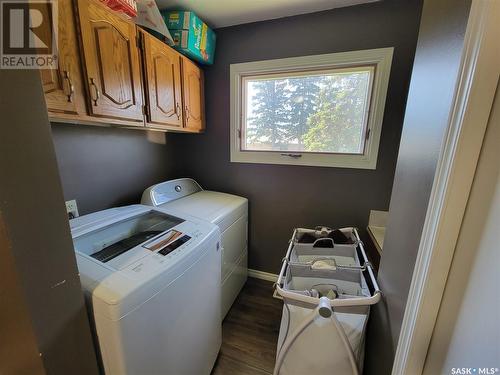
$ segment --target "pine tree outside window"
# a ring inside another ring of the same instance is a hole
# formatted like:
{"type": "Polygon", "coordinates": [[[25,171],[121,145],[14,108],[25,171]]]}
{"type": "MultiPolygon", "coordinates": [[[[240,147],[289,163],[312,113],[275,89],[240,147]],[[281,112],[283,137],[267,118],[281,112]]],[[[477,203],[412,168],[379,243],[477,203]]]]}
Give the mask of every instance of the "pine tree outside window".
{"type": "Polygon", "coordinates": [[[375,169],[393,48],[378,49],[235,64],[231,64],[231,162],[265,163],[375,169]]]}

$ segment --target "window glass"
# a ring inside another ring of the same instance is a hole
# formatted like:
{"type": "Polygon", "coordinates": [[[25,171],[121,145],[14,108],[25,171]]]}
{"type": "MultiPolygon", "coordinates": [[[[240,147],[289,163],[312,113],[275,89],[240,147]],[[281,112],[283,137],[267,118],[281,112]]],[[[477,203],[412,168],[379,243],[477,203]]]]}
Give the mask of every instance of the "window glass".
{"type": "Polygon", "coordinates": [[[278,74],[272,74],[244,77],[242,88],[243,113],[241,145],[242,151],[262,151],[319,153],[363,154],[364,150],[373,75],[374,70],[372,66],[316,71],[308,71],[278,74]]]}

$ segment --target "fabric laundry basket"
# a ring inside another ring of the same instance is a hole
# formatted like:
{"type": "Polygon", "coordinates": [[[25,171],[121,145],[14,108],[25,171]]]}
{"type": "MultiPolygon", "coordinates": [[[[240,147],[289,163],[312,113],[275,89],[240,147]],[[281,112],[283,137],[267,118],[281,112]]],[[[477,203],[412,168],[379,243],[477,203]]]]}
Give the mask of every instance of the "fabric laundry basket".
{"type": "Polygon", "coordinates": [[[327,236],[334,231],[325,227],[321,227],[317,229],[310,229],[300,228],[296,229],[296,234],[294,239],[289,261],[292,263],[309,263],[318,259],[334,259],[337,265],[356,266],[360,266],[360,261],[356,250],[359,242],[354,228],[350,227],[337,230],[344,235],[349,243],[336,243],[334,239],[327,236]],[[300,242],[305,237],[309,238],[311,242],[300,242]]]}
{"type": "Polygon", "coordinates": [[[282,266],[276,287],[276,295],[283,299],[284,304],[277,348],[276,375],[303,375],[360,374],[363,368],[365,333],[371,305],[377,303],[380,298],[380,292],[356,229],[351,228],[354,238],[354,253],[348,253],[345,247],[337,246],[336,250],[342,249],[340,257],[352,259],[346,263],[343,258],[335,258],[339,253],[333,251],[336,247],[315,249],[302,246],[296,251],[297,235],[302,229],[295,230],[282,266]],[[326,267],[314,268],[318,259],[323,260],[329,256],[336,260],[332,263],[326,263],[326,267]],[[302,258],[303,250],[312,251],[302,258]]]}

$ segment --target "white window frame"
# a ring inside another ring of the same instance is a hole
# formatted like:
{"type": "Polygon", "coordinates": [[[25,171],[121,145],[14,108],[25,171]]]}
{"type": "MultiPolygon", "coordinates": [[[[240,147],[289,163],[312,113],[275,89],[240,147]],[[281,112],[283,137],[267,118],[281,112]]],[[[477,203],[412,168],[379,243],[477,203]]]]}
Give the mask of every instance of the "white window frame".
{"type": "Polygon", "coordinates": [[[296,165],[368,169],[376,169],[379,145],[393,53],[393,47],[385,48],[308,56],[269,60],[235,64],[230,64],[230,148],[231,162],[296,165]],[[249,76],[266,74],[267,75],[298,72],[308,70],[335,69],[370,65],[375,67],[366,130],[367,137],[363,154],[319,153],[297,152],[256,151],[242,149],[240,136],[243,123],[244,107],[243,81],[249,76]]]}

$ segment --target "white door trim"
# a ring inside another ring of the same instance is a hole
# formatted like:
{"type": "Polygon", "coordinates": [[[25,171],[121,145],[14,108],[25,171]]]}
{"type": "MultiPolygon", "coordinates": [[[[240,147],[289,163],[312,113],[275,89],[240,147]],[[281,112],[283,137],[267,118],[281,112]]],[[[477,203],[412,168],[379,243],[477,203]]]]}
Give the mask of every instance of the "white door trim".
{"type": "Polygon", "coordinates": [[[500,3],[495,0],[473,0],[464,42],[464,50],[453,107],[449,117],[449,123],[435,178],[409,293],[392,372],[393,375],[410,374],[421,374],[424,368],[426,356],[439,309],[464,214],[496,89],[499,75],[500,57],[497,49],[500,36],[500,3]]]}

